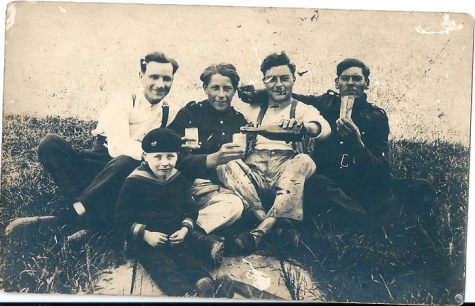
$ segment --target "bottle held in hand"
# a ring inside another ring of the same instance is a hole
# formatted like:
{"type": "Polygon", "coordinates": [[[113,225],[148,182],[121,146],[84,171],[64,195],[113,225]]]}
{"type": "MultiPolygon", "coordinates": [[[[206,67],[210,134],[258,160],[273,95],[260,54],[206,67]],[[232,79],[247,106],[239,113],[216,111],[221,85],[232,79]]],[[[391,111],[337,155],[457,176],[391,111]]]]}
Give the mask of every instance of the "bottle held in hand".
{"type": "Polygon", "coordinates": [[[245,126],[240,128],[241,133],[258,134],[269,139],[274,140],[290,142],[291,141],[301,141],[303,137],[304,133],[304,129],[302,124],[296,125],[290,129],[284,129],[277,123],[271,124],[257,127],[251,126],[245,126]]]}
{"type": "Polygon", "coordinates": [[[351,120],[352,111],[354,102],[354,97],[350,96],[343,96],[341,97],[340,114],[340,118],[344,118],[348,120],[351,120]]]}

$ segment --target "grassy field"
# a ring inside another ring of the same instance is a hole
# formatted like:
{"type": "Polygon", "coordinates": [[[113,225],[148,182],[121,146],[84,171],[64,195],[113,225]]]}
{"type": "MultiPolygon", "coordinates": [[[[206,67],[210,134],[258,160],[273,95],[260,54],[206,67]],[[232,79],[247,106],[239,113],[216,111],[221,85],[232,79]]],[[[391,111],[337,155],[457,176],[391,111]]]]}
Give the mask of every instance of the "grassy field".
{"type": "MultiPolygon", "coordinates": [[[[437,190],[437,202],[433,212],[436,217],[439,237],[435,242],[438,253],[449,261],[450,269],[439,271],[441,264],[421,264],[426,258],[421,259],[420,246],[415,244],[393,245],[375,235],[353,231],[316,219],[305,236],[304,242],[307,247],[302,251],[299,261],[313,275],[315,284],[322,292],[327,300],[342,301],[452,304],[457,302],[455,295],[463,293],[467,213],[469,152],[466,147],[437,140],[424,142],[413,140],[395,140],[392,145],[392,167],[395,177],[420,177],[429,179],[437,190]]],[[[20,231],[12,236],[4,237],[1,243],[1,274],[3,278],[3,288],[7,291],[57,293],[94,293],[94,282],[105,267],[116,265],[122,261],[121,244],[110,234],[98,234],[81,243],[68,242],[66,238],[67,232],[63,229],[50,229],[40,226],[37,231],[25,233],[20,231]]],[[[7,224],[18,217],[50,214],[59,210],[60,197],[55,186],[38,161],[37,150],[39,140],[48,132],[59,133],[77,149],[90,147],[92,143],[89,131],[95,127],[94,122],[68,118],[51,117],[39,118],[17,115],[4,117],[2,159],[2,200],[0,233],[2,237],[7,224]]],[[[293,286],[299,288],[298,280],[293,280],[293,286]]]]}
{"type": "MultiPolygon", "coordinates": [[[[442,282],[435,272],[421,264],[418,248],[393,246],[381,237],[353,232],[317,218],[307,234],[301,261],[313,275],[315,282],[328,300],[421,303],[457,303],[456,294],[462,294],[467,215],[470,119],[473,57],[473,19],[468,14],[405,12],[309,9],[297,9],[103,4],[35,2],[14,2],[15,21],[6,32],[2,166],[1,235],[9,222],[17,217],[50,214],[60,209],[58,191],[37,160],[38,141],[48,132],[58,133],[76,148],[88,148],[92,145],[90,134],[100,111],[115,95],[141,85],[138,77],[139,59],[149,52],[160,51],[176,59],[180,65],[167,100],[182,106],[189,101],[205,98],[199,76],[205,67],[216,62],[229,62],[235,65],[243,82],[262,86],[259,65],[266,55],[284,50],[297,66],[298,75],[293,92],[304,94],[321,94],[334,87],[336,63],[348,57],[359,58],[371,67],[368,100],[385,109],[389,116],[392,142],[392,172],[399,178],[423,177],[431,180],[438,193],[434,210],[440,239],[436,241],[437,253],[450,261],[450,280],[442,282]],[[442,31],[445,18],[461,29],[448,33],[425,35],[415,30],[442,31]]],[[[35,232],[1,239],[3,288],[12,291],[73,293],[94,291],[94,280],[104,267],[120,263],[122,257],[114,250],[121,246],[109,235],[95,235],[85,245],[66,242],[67,231],[40,228],[35,232]]]]}

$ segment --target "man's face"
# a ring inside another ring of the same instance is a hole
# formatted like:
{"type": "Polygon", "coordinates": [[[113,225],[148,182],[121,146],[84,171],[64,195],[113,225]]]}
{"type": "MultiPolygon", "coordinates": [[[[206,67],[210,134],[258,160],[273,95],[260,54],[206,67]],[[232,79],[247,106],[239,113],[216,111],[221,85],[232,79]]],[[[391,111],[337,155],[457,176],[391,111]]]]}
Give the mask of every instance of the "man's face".
{"type": "Polygon", "coordinates": [[[204,85],[204,90],[208,97],[208,100],[211,106],[218,111],[223,111],[227,110],[230,106],[233,97],[235,93],[235,90],[233,86],[230,78],[219,74],[213,74],[208,85],[204,85]]]}
{"type": "Polygon", "coordinates": [[[272,67],[266,71],[266,74],[263,79],[266,90],[271,100],[277,103],[281,103],[287,101],[291,98],[292,90],[295,80],[295,79],[287,65],[272,67]]]}
{"type": "Polygon", "coordinates": [[[364,77],[362,68],[358,67],[350,67],[342,72],[339,77],[335,79],[335,87],[339,90],[340,96],[351,96],[355,98],[359,98],[363,96],[364,92],[368,85],[368,81],[364,77]]]}
{"type": "Polygon", "coordinates": [[[149,167],[156,176],[161,178],[165,178],[169,176],[174,168],[176,164],[177,160],[177,156],[178,156],[176,152],[161,152],[157,153],[144,153],[144,159],[147,163],[149,167]]]}
{"type": "Polygon", "coordinates": [[[147,68],[145,73],[140,72],[140,78],[142,79],[144,90],[144,94],[146,98],[151,104],[155,104],[160,102],[169,92],[173,82],[173,67],[171,63],[160,63],[151,61],[147,63],[147,68]]]}

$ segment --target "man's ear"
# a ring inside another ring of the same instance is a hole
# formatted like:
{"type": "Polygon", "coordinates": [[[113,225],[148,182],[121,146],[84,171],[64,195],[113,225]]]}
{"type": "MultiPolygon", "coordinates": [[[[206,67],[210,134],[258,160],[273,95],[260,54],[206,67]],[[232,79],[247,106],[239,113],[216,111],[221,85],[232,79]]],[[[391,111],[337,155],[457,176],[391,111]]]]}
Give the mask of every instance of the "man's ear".
{"type": "Polygon", "coordinates": [[[365,84],[366,82],[365,89],[366,91],[368,89],[370,84],[370,80],[368,79],[366,79],[365,84]]]}
{"type": "Polygon", "coordinates": [[[338,77],[336,77],[335,80],[335,88],[338,89],[338,83],[339,85],[338,81],[338,77]]]}
{"type": "Polygon", "coordinates": [[[140,70],[139,74],[139,78],[141,78],[142,79],[144,75],[140,70]]]}
{"type": "Polygon", "coordinates": [[[206,93],[207,87],[207,85],[205,84],[203,84],[203,89],[206,93]]]}

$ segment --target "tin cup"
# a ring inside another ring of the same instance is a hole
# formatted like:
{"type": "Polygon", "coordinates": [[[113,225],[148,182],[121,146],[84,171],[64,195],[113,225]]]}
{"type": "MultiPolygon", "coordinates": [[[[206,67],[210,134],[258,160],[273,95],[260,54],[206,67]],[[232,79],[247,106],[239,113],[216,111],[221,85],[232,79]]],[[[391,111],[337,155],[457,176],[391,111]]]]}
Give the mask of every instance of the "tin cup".
{"type": "Polygon", "coordinates": [[[354,97],[350,96],[343,96],[341,97],[340,114],[340,118],[344,118],[350,120],[351,118],[354,100],[354,97]]]}
{"type": "Polygon", "coordinates": [[[233,144],[239,145],[239,149],[243,150],[241,151],[246,151],[247,138],[246,134],[238,133],[234,133],[232,139],[233,144]]]}
{"type": "Polygon", "coordinates": [[[186,141],[186,145],[189,146],[194,146],[194,147],[198,146],[199,142],[198,128],[194,127],[192,128],[186,128],[185,131],[185,137],[190,140],[188,140],[186,141]]]}

